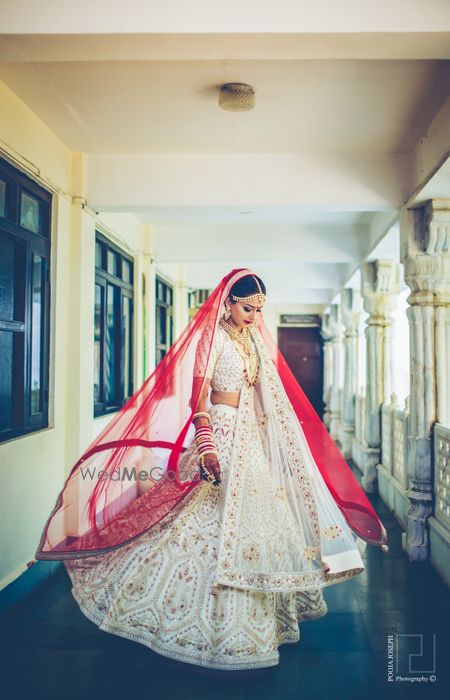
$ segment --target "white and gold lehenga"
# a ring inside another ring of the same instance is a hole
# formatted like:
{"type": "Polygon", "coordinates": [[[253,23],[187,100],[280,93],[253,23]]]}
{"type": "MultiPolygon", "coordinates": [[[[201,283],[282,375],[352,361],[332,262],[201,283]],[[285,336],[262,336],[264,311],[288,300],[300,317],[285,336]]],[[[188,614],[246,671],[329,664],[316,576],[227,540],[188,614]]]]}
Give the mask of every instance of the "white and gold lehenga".
{"type": "MultiPolygon", "coordinates": [[[[102,629],[141,643],[166,657],[215,669],[236,670],[278,665],[280,645],[300,639],[299,621],[325,616],[327,609],[322,590],[326,586],[343,581],[365,570],[361,554],[366,543],[353,533],[331,495],[313,459],[307,443],[257,329],[251,330],[251,341],[260,361],[260,381],[253,387],[245,380],[243,359],[231,337],[218,326],[208,366],[212,389],[241,393],[237,409],[220,403],[209,407],[222,475],[221,486],[201,481],[174,509],[150,530],[113,552],[64,562],[73,584],[72,592],[84,614],[102,629]]],[[[193,439],[183,454],[180,475],[197,468],[197,450],[193,439]]]]}

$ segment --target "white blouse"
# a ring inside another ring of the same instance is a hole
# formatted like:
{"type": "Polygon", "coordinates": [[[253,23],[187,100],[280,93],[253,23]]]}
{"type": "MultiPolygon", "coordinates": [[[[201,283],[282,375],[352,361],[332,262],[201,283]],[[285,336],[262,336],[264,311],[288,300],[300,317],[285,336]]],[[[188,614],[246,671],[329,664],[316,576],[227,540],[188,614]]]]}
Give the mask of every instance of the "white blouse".
{"type": "MultiPolygon", "coordinates": [[[[244,360],[240,354],[233,340],[227,332],[218,324],[206,372],[206,377],[211,380],[211,389],[223,392],[239,392],[244,382],[244,360]]],[[[206,351],[205,346],[207,336],[202,336],[197,347],[196,362],[194,372],[194,376],[201,375],[200,358],[205,356],[206,351]]],[[[250,334],[250,342],[253,347],[252,349],[257,352],[250,334]]]]}

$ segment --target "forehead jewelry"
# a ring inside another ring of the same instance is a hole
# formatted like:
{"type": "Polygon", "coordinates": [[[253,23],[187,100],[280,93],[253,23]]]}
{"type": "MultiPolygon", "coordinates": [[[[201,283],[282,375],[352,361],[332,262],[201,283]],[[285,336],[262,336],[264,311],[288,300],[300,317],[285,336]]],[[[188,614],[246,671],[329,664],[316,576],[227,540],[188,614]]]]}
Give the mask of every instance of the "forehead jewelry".
{"type": "Polygon", "coordinates": [[[251,295],[244,297],[237,296],[232,294],[231,297],[234,301],[247,302],[254,300],[260,305],[264,304],[266,298],[262,290],[258,280],[255,276],[252,276],[256,283],[259,291],[251,295]]]}

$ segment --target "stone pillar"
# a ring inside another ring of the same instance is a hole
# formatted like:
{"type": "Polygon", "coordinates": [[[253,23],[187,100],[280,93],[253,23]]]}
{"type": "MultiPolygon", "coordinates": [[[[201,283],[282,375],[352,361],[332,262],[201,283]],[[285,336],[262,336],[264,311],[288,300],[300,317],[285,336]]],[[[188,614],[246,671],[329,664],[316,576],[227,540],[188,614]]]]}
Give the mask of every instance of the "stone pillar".
{"type": "Polygon", "coordinates": [[[342,347],[343,327],[341,322],[339,305],[333,304],[330,308],[330,315],[329,313],[330,324],[332,355],[332,379],[329,404],[330,406],[330,434],[333,439],[339,441],[340,412],[341,414],[340,399],[341,371],[341,359],[342,347]]]}
{"type": "Polygon", "coordinates": [[[148,377],[154,371],[156,364],[155,351],[156,345],[155,312],[156,308],[156,278],[155,259],[152,253],[146,252],[144,256],[145,262],[145,276],[146,292],[145,297],[146,319],[146,343],[145,347],[146,363],[146,372],[148,377]]]}
{"type": "Polygon", "coordinates": [[[177,265],[176,272],[173,279],[174,303],[173,334],[173,340],[175,341],[185,328],[189,320],[188,313],[188,289],[185,283],[185,263],[181,263],[177,265]]]}
{"type": "Polygon", "coordinates": [[[340,432],[339,440],[344,457],[349,458],[352,454],[352,442],[355,432],[355,398],[357,390],[358,372],[358,363],[357,358],[359,337],[358,335],[361,312],[361,298],[359,290],[344,289],[341,294],[341,312],[343,324],[345,329],[343,345],[344,357],[344,372],[341,409],[340,432]]]}
{"type": "Polygon", "coordinates": [[[95,262],[96,217],[86,204],[86,160],[83,153],[74,153],[72,161],[72,183],[73,193],[71,205],[69,262],[67,284],[70,291],[70,306],[66,309],[70,320],[66,330],[68,339],[67,365],[70,369],[66,383],[67,400],[66,423],[66,453],[67,463],[73,463],[92,439],[93,393],[94,360],[93,351],[86,352],[86,348],[92,348],[94,335],[95,262]]]}
{"type": "Polygon", "coordinates": [[[376,466],[380,462],[381,442],[380,407],[385,398],[390,396],[392,389],[391,334],[390,329],[392,322],[391,314],[395,307],[400,289],[400,265],[392,261],[377,260],[364,263],[362,270],[362,287],[364,308],[369,315],[366,321],[365,335],[366,339],[366,407],[364,445],[360,446],[360,461],[358,465],[362,471],[362,484],[364,489],[370,493],[375,491],[377,471],[376,466]]]}
{"type": "Polygon", "coordinates": [[[323,360],[324,364],[323,375],[323,396],[324,410],[323,421],[328,430],[330,429],[331,417],[331,410],[330,401],[332,381],[332,334],[329,327],[330,321],[329,314],[324,314],[322,321],[321,329],[320,333],[323,340],[323,360]]]}
{"type": "Polygon", "coordinates": [[[146,359],[144,350],[146,346],[145,330],[146,326],[146,310],[145,306],[146,284],[145,276],[146,268],[146,263],[144,254],[140,251],[134,253],[134,292],[135,296],[134,307],[134,332],[133,336],[134,340],[133,344],[134,370],[134,390],[136,391],[146,379],[145,363],[146,359]]]}
{"type": "Polygon", "coordinates": [[[407,301],[410,305],[407,311],[410,327],[411,382],[410,389],[410,425],[408,471],[409,486],[407,493],[410,505],[407,514],[407,525],[403,540],[403,545],[411,561],[424,561],[429,554],[429,538],[428,519],[432,512],[434,486],[432,455],[432,429],[435,422],[450,426],[450,200],[430,201],[417,209],[403,209],[401,217],[401,254],[405,269],[405,280],[411,291],[407,301]]]}

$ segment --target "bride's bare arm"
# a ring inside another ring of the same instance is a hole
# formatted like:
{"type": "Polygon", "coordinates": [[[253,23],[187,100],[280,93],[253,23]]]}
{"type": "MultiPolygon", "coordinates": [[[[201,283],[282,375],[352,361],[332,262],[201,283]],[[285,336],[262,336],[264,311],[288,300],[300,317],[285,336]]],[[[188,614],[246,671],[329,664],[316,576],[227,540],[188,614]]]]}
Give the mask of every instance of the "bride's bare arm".
{"type": "MultiPolygon", "coordinates": [[[[207,412],[207,398],[210,386],[210,379],[206,379],[203,387],[200,391],[199,385],[196,386],[196,382],[201,382],[201,378],[194,378],[194,397],[196,393],[195,389],[197,388],[197,393],[200,392],[199,399],[196,410],[196,412],[207,412]]],[[[216,455],[211,453],[206,453],[204,459],[206,469],[213,475],[216,480],[220,483],[221,479],[220,467],[218,459],[216,455]]],[[[201,426],[210,424],[207,416],[200,416],[193,420],[196,429],[201,426]]]]}

